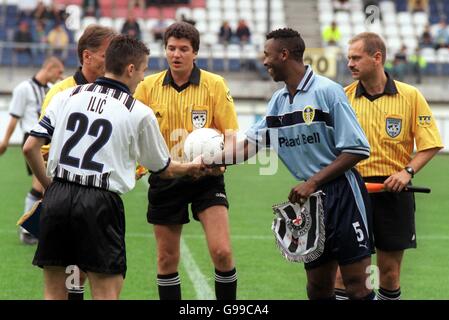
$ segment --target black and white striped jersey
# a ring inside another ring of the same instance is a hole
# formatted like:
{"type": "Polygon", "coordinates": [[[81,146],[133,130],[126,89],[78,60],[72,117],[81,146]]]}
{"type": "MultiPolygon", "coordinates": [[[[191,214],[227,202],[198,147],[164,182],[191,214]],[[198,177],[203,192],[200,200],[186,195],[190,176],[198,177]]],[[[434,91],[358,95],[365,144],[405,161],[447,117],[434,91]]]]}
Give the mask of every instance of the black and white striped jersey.
{"type": "Polygon", "coordinates": [[[29,133],[38,121],[40,115],[41,107],[45,96],[49,89],[47,85],[40,84],[35,78],[31,78],[20,83],[14,88],[9,108],[10,115],[19,119],[20,126],[23,131],[29,133]]]}
{"type": "Polygon", "coordinates": [[[50,103],[44,116],[31,132],[31,135],[51,139],[51,144],[47,166],[47,175],[84,185],[105,189],[122,194],[132,189],[135,184],[135,167],[137,162],[154,172],[162,171],[167,167],[170,161],[168,149],[160,132],[157,120],[150,108],[133,98],[127,87],[118,81],[106,78],[100,78],[96,82],[68,89],[57,94],[50,103]]]}

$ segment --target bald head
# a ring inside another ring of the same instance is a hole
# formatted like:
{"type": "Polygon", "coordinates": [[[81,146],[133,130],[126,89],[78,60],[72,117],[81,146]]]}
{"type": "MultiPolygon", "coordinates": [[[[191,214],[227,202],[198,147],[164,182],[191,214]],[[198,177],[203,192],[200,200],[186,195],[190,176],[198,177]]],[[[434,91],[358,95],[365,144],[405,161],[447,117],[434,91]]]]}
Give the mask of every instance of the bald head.
{"type": "Polygon", "coordinates": [[[60,59],[54,56],[50,56],[46,58],[43,63],[42,68],[47,68],[57,66],[62,66],[63,68],[63,64],[60,59]]]}
{"type": "Polygon", "coordinates": [[[49,82],[54,83],[61,79],[64,71],[64,65],[61,60],[53,56],[49,56],[51,57],[47,57],[43,63],[42,67],[36,76],[37,80],[42,83],[45,84],[49,82]]]}

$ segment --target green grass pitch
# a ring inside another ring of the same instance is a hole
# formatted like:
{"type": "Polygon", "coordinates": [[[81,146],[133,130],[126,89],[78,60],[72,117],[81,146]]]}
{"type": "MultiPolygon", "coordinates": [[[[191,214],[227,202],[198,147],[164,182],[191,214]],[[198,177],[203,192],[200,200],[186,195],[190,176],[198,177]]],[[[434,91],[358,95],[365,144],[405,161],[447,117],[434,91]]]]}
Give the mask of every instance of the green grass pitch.
{"type": "MultiPolygon", "coordinates": [[[[238,299],[305,299],[305,274],[302,264],[288,262],[281,257],[275,245],[270,228],[273,217],[270,205],[284,201],[295,181],[281,164],[276,175],[266,176],[259,175],[259,165],[249,164],[229,168],[225,176],[230,206],[231,236],[238,274],[238,299]]],[[[414,184],[432,187],[432,194],[416,194],[417,210],[416,216],[418,249],[407,251],[403,262],[402,277],[403,299],[449,299],[449,249],[449,194],[447,184],[449,180],[449,155],[439,155],[414,178],[414,184]]],[[[31,180],[25,173],[24,160],[18,147],[11,147],[0,159],[1,176],[0,191],[0,299],[43,299],[42,270],[30,264],[36,247],[25,246],[19,242],[15,223],[23,210],[24,196],[29,191],[31,180]]],[[[126,212],[128,272],[121,295],[121,299],[157,299],[155,245],[151,226],[146,223],[146,183],[138,182],[135,189],[123,197],[126,212]]],[[[213,292],[214,285],[213,268],[200,224],[192,222],[183,228],[183,248],[180,269],[184,299],[197,299],[213,292]],[[201,277],[200,285],[192,283],[196,275],[201,277]]],[[[86,296],[90,297],[88,290],[86,296]]]]}

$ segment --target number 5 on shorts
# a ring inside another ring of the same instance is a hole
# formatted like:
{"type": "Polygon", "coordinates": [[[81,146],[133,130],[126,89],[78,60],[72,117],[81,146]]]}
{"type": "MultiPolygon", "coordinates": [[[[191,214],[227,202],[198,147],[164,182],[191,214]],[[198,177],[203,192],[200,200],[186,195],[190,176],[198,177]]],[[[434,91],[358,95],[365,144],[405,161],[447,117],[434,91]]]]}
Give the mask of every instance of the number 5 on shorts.
{"type": "Polygon", "coordinates": [[[355,222],[352,224],[357,236],[357,240],[358,242],[362,242],[364,239],[364,235],[362,229],[361,230],[359,222],[355,222]]]}

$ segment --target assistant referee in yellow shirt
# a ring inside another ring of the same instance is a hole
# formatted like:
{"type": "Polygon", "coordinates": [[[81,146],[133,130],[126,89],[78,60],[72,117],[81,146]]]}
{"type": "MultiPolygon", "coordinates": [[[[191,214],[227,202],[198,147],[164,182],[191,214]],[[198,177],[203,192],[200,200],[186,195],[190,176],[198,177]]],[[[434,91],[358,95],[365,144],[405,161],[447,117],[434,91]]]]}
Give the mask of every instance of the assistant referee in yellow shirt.
{"type": "MultiPolygon", "coordinates": [[[[228,204],[222,170],[218,169],[215,176],[205,177],[198,180],[183,179],[163,180],[153,173],[149,179],[150,186],[148,196],[149,202],[147,216],[148,222],[154,225],[154,232],[157,244],[158,258],[158,271],[157,280],[160,299],[181,299],[181,283],[178,272],[182,226],[189,222],[188,208],[190,203],[194,219],[200,221],[205,232],[210,255],[215,268],[215,293],[217,299],[231,300],[236,298],[237,276],[232,254],[229,232],[228,211],[228,204]]],[[[147,77],[139,85],[135,93],[136,98],[152,108],[158,120],[160,129],[173,158],[182,157],[183,139],[188,133],[198,128],[213,128],[225,134],[227,130],[233,131],[238,129],[237,117],[233,101],[226,83],[222,77],[200,69],[194,64],[199,48],[200,40],[198,31],[191,24],[184,22],[177,22],[168,27],[164,35],[164,43],[169,69],[147,77]]]]}
{"type": "MultiPolygon", "coordinates": [[[[365,32],[355,36],[349,43],[348,66],[355,82],[344,89],[368,138],[371,148],[371,156],[356,166],[366,182],[382,182],[390,192],[371,194],[375,246],[377,250],[377,263],[380,273],[378,297],[381,300],[399,300],[401,295],[400,282],[400,271],[404,250],[410,248],[416,248],[415,219],[415,202],[413,193],[400,193],[411,181],[415,174],[425,166],[443,146],[433,115],[425,99],[417,89],[410,85],[394,80],[384,70],[386,55],[386,48],[384,42],[377,34],[365,32]],[[413,155],[414,143],[418,152],[413,155]]],[[[337,298],[345,293],[336,289],[337,298]]],[[[341,289],[343,284],[340,279],[336,287],[341,289]]]]}

